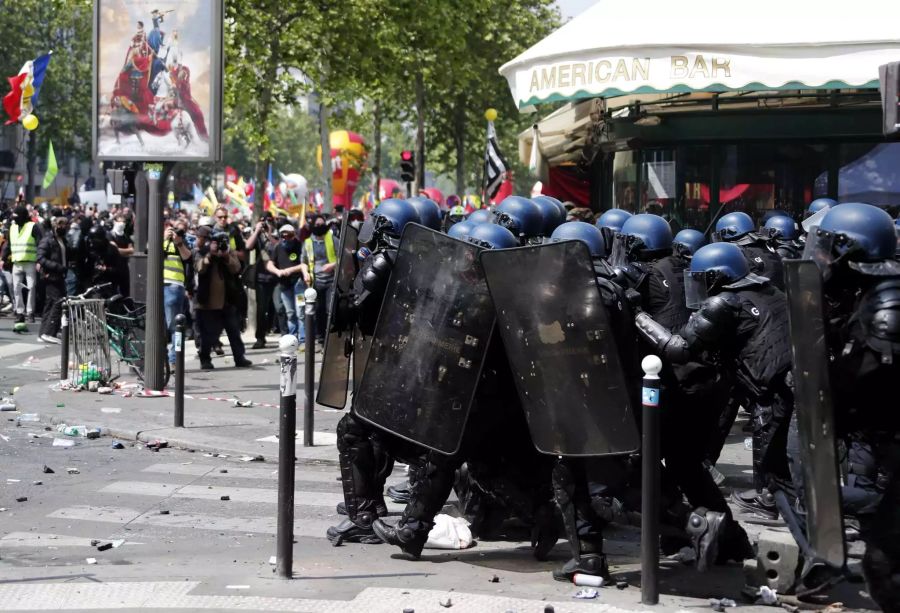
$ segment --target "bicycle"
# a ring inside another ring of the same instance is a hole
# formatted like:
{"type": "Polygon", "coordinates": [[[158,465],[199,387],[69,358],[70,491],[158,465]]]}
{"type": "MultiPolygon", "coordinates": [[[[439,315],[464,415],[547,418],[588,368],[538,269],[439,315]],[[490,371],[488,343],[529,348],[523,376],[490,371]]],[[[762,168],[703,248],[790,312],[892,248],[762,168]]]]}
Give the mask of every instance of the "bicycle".
{"type": "MultiPolygon", "coordinates": [[[[145,330],[146,320],[146,304],[137,302],[129,298],[117,294],[102,298],[105,317],[103,321],[109,346],[117,355],[120,363],[124,362],[140,381],[144,381],[146,334],[145,330]]],[[[90,296],[98,294],[102,296],[112,284],[106,283],[91,287],[81,294],[66,299],[66,304],[71,310],[72,306],[91,301],[90,296]]],[[[163,388],[167,384],[171,376],[171,367],[168,360],[164,360],[164,375],[163,388]]],[[[86,310],[87,317],[94,319],[101,319],[86,310]]],[[[118,377],[109,377],[111,381],[118,377]]],[[[100,323],[94,320],[94,324],[100,323]]]]}

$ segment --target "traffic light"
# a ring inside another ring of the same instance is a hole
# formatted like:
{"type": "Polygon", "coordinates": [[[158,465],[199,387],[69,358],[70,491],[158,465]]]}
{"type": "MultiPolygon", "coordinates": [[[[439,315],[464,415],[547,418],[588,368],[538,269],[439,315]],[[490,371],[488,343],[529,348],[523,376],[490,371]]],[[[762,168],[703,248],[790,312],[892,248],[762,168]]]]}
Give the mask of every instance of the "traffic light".
{"type": "Polygon", "coordinates": [[[893,62],[879,67],[880,86],[883,115],[883,134],[887,137],[900,138],[900,62],[893,62]]]}
{"type": "Polygon", "coordinates": [[[406,183],[412,183],[415,179],[415,164],[413,151],[405,150],[400,153],[401,160],[400,164],[401,170],[401,180],[406,183]]]}

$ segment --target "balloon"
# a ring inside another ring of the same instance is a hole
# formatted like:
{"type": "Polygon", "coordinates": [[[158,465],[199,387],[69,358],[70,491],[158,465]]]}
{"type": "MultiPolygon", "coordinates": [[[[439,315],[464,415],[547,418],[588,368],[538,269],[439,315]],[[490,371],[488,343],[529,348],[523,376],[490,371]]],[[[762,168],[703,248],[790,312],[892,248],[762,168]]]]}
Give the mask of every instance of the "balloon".
{"type": "Polygon", "coordinates": [[[396,180],[389,179],[380,179],[379,196],[379,201],[395,197],[403,198],[405,195],[405,191],[396,180]]]}
{"type": "Polygon", "coordinates": [[[443,204],[443,200],[444,200],[442,192],[438,189],[434,187],[428,187],[420,190],[420,192],[438,204],[439,206],[443,204]]]}
{"type": "Polygon", "coordinates": [[[39,124],[39,120],[34,114],[29,114],[22,118],[22,124],[25,129],[29,131],[33,131],[37,128],[39,124]]]}
{"type": "MultiPolygon", "coordinates": [[[[352,206],[352,196],[358,182],[360,171],[364,166],[367,153],[364,141],[360,135],[344,130],[329,133],[331,153],[333,205],[347,207],[352,206]]],[[[321,145],[317,149],[317,161],[320,171],[322,168],[322,154],[321,145]]]]}
{"type": "Polygon", "coordinates": [[[498,115],[497,110],[493,108],[490,108],[485,111],[485,119],[488,121],[494,121],[496,120],[498,115]]]}

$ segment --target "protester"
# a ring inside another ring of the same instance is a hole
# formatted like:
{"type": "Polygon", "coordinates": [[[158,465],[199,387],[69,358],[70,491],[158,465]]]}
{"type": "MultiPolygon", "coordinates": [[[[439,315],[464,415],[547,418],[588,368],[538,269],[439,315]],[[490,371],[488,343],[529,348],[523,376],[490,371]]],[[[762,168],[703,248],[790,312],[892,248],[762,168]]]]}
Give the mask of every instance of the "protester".
{"type": "Polygon", "coordinates": [[[290,224],[284,224],[279,229],[280,240],[273,248],[270,259],[266,264],[267,270],[278,279],[280,299],[286,314],[288,333],[298,337],[301,342],[305,340],[305,331],[303,318],[298,314],[297,297],[302,295],[305,288],[303,282],[301,261],[303,245],[296,237],[295,227],[290,224]]]}
{"type": "Polygon", "coordinates": [[[276,301],[280,304],[280,300],[274,300],[278,284],[276,278],[266,267],[270,257],[269,251],[279,241],[274,225],[274,218],[271,212],[266,211],[261,216],[246,244],[246,250],[255,252],[255,261],[253,275],[256,303],[256,318],[255,333],[256,341],[252,348],[261,349],[266,347],[266,335],[272,328],[277,314],[276,301]]]}
{"type": "Polygon", "coordinates": [[[58,336],[60,330],[62,302],[66,295],[66,276],[69,270],[68,263],[71,257],[65,238],[68,230],[68,221],[66,217],[58,216],[53,218],[51,225],[51,231],[44,236],[37,248],[37,265],[44,284],[44,307],[39,331],[38,340],[50,343],[60,343],[58,336]]]}
{"type": "Polygon", "coordinates": [[[166,228],[163,240],[165,258],[163,266],[164,302],[167,336],[172,337],[168,353],[168,360],[173,365],[176,360],[176,354],[174,336],[174,318],[185,310],[186,292],[186,267],[193,256],[185,241],[187,227],[185,221],[178,221],[166,228]]]}
{"type": "Polygon", "coordinates": [[[36,267],[37,255],[37,246],[41,239],[40,226],[31,220],[31,215],[25,205],[21,204],[14,209],[12,224],[10,224],[7,242],[4,247],[9,249],[9,256],[12,262],[12,270],[14,305],[17,323],[24,323],[27,318],[30,323],[35,323],[34,313],[37,273],[36,267]],[[27,299],[22,295],[27,288],[27,299]]]}
{"type": "Polygon", "coordinates": [[[241,291],[239,277],[241,264],[237,253],[230,248],[228,236],[223,233],[213,234],[206,228],[200,228],[197,236],[210,239],[194,252],[194,265],[197,275],[196,314],[200,332],[200,349],[199,354],[202,370],[210,370],[214,368],[210,354],[223,329],[227,334],[232,351],[235,366],[240,368],[252,366],[252,362],[245,357],[245,350],[241,337],[237,294],[241,291]]]}
{"type": "Polygon", "coordinates": [[[327,320],[327,308],[331,301],[336,263],[336,241],[324,217],[316,214],[312,217],[311,228],[312,235],[304,241],[303,255],[301,261],[301,269],[305,285],[309,287],[314,287],[318,295],[316,302],[316,328],[315,333],[318,341],[324,343],[327,320]]]}

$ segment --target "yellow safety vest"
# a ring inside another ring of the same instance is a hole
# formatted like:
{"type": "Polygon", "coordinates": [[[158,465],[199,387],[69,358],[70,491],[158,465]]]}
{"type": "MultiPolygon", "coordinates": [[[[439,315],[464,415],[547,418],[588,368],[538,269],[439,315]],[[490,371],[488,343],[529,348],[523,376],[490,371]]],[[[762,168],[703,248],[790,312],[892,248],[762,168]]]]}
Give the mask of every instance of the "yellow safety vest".
{"type": "MultiPolygon", "coordinates": [[[[326,249],[326,258],[328,263],[332,263],[336,262],[336,253],[333,233],[330,229],[323,237],[326,249]]],[[[313,240],[311,236],[304,241],[304,248],[306,252],[307,261],[309,262],[310,274],[314,282],[314,272],[315,262],[313,240]]]]}
{"type": "Polygon", "coordinates": [[[164,283],[173,283],[184,286],[185,282],[185,274],[184,265],[180,254],[177,248],[172,241],[167,241],[165,248],[166,257],[164,261],[164,268],[163,273],[164,283]]]}
{"type": "Polygon", "coordinates": [[[20,230],[15,222],[10,225],[10,239],[11,259],[13,263],[37,262],[37,245],[33,235],[34,222],[27,222],[20,230]]]}

